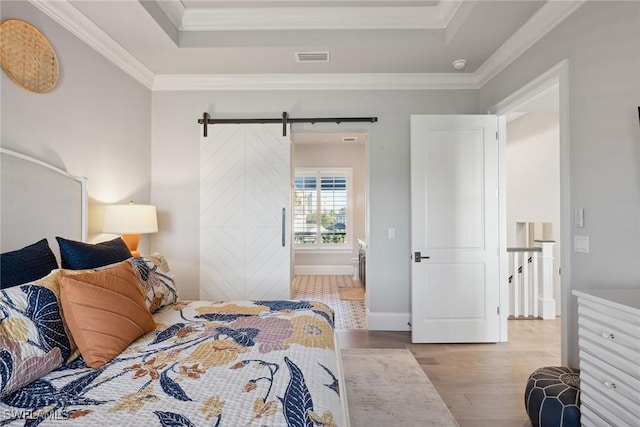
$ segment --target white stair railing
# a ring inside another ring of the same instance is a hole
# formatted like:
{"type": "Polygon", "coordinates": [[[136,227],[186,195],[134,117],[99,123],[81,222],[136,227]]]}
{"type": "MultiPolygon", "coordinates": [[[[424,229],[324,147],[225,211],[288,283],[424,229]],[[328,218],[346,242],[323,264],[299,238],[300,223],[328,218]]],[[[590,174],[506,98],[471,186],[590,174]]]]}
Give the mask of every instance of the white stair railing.
{"type": "Polygon", "coordinates": [[[535,240],[536,247],[518,247],[506,248],[509,256],[509,316],[517,319],[524,318],[537,318],[550,319],[555,318],[555,301],[553,297],[553,249],[554,241],[535,240]]]}

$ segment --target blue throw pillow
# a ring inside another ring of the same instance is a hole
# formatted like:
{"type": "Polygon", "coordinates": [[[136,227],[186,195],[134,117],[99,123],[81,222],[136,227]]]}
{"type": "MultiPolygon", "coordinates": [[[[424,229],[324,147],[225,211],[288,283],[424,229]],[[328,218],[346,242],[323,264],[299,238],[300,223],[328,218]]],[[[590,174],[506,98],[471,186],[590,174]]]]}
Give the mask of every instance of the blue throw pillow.
{"type": "Polygon", "coordinates": [[[33,244],[18,250],[0,254],[0,288],[6,288],[17,285],[28,283],[41,278],[47,275],[53,270],[58,268],[57,261],[45,238],[33,244]]]}
{"type": "Polygon", "coordinates": [[[69,240],[56,236],[60,249],[62,268],[76,270],[96,268],[126,260],[132,256],[124,241],[119,237],[113,240],[92,244],[69,240]]]}

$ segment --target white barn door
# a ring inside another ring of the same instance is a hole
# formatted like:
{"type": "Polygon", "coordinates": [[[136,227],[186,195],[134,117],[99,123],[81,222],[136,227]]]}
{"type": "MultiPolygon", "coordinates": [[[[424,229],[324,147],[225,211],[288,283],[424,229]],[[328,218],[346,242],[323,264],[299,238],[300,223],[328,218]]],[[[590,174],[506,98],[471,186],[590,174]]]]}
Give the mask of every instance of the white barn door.
{"type": "Polygon", "coordinates": [[[501,219],[498,126],[498,118],[494,116],[411,116],[411,181],[412,341],[417,343],[436,342],[496,342],[500,340],[500,283],[501,219]]]}
{"type": "Polygon", "coordinates": [[[291,180],[290,175],[290,139],[282,136],[282,125],[272,124],[218,124],[209,127],[209,137],[201,138],[200,151],[200,296],[204,299],[245,300],[272,299],[290,299],[291,265],[289,216],[291,180]]]}

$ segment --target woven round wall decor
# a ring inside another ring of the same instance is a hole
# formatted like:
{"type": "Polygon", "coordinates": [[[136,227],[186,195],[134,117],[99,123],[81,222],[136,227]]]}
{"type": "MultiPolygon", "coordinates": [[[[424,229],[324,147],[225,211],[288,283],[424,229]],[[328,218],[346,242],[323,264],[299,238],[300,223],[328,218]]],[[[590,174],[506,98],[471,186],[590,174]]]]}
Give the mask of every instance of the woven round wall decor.
{"type": "Polygon", "coordinates": [[[9,19],[2,22],[0,26],[0,59],[2,68],[10,79],[19,86],[29,91],[37,93],[43,93],[51,91],[55,86],[59,78],[59,65],[54,50],[45,36],[37,29],[25,21],[13,19],[9,19]]]}

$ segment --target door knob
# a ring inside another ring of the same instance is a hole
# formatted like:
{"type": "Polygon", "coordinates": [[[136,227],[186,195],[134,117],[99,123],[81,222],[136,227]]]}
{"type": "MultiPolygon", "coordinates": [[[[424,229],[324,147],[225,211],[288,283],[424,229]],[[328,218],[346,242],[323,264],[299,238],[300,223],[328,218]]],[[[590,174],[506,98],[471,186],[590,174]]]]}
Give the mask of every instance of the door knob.
{"type": "Polygon", "coordinates": [[[420,261],[423,259],[428,259],[431,257],[427,256],[421,256],[421,251],[420,253],[419,251],[414,253],[414,259],[416,263],[422,262],[420,261]]]}

